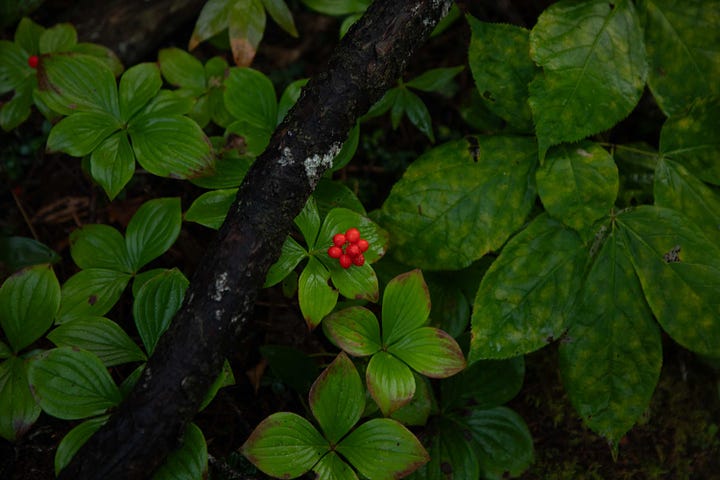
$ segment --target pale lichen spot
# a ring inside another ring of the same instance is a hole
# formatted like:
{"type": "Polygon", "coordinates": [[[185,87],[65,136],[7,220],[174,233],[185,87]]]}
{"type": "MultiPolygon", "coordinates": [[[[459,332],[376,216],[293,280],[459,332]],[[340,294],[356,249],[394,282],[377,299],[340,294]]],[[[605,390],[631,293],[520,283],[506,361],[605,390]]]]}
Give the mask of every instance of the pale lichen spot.
{"type": "Polygon", "coordinates": [[[215,279],[214,286],[215,290],[211,298],[216,301],[221,301],[224,293],[230,291],[230,288],[227,286],[228,274],[227,272],[221,272],[215,279]]]}
{"type": "Polygon", "coordinates": [[[293,163],[293,156],[291,151],[288,147],[284,147],[278,160],[278,164],[283,167],[287,166],[293,163]]]}
{"type": "Polygon", "coordinates": [[[341,143],[334,143],[326,153],[322,155],[315,154],[307,158],[303,162],[308,180],[312,188],[314,188],[323,172],[332,166],[334,158],[339,152],[341,147],[341,143]]]}

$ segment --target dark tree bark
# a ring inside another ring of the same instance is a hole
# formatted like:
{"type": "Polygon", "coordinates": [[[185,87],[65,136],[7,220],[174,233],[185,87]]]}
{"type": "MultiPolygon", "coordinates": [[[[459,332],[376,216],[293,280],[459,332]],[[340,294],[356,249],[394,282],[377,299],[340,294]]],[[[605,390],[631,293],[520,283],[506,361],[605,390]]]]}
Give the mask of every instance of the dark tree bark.
{"type": "Polygon", "coordinates": [[[330,60],[327,71],[311,80],[296,105],[275,132],[267,149],[256,161],[248,173],[222,227],[194,275],[183,305],[166,334],[162,337],[134,390],[107,423],[78,452],[70,465],[60,473],[60,479],[128,480],[148,478],[178,444],[224,360],[239,337],[246,333],[256,297],[269,268],[278,258],[281,246],[292,224],[358,118],[396,82],[416,47],[424,42],[437,22],[448,10],[451,0],[377,0],[345,37],[330,60]]]}

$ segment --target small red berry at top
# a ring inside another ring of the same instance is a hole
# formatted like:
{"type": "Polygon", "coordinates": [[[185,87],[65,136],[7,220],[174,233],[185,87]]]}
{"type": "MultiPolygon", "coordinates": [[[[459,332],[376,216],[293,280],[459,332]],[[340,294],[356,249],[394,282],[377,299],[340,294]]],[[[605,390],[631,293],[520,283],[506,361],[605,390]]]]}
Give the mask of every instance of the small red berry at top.
{"type": "Polygon", "coordinates": [[[338,247],[342,247],[346,242],[346,237],[343,233],[339,233],[334,235],[333,240],[334,245],[338,247]]]}
{"type": "Polygon", "coordinates": [[[353,228],[348,229],[345,234],[346,240],[352,244],[353,244],[359,241],[361,237],[360,238],[360,233],[358,229],[353,227],[353,228]]]}
{"type": "Polygon", "coordinates": [[[31,68],[36,69],[39,63],[39,58],[37,55],[33,55],[28,58],[28,64],[31,68]]]}

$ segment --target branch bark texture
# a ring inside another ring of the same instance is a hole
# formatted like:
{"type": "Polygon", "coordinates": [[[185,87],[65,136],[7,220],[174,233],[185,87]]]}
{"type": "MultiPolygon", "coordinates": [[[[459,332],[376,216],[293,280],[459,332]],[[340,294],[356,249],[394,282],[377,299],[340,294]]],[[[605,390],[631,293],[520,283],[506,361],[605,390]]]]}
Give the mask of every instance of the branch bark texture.
{"type": "Polygon", "coordinates": [[[267,149],[254,163],[240,188],[226,220],[193,277],[183,305],[166,334],[161,339],[134,390],[107,423],[78,452],[70,465],[61,472],[59,479],[127,480],[148,478],[178,444],[187,425],[196,413],[203,398],[237,339],[247,331],[255,300],[269,268],[278,258],[281,246],[293,222],[359,117],[397,81],[414,50],[426,40],[439,19],[448,11],[451,0],[377,0],[344,38],[330,60],[327,71],[311,80],[295,106],[275,132],[267,149]]]}

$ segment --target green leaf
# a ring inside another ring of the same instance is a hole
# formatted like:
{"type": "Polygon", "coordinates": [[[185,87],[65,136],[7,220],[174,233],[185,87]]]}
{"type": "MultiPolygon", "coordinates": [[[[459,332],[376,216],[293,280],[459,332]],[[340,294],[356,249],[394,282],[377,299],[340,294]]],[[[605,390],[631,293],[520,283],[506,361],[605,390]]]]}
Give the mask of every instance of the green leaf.
{"type": "Polygon", "coordinates": [[[120,297],[131,277],[130,274],[107,269],[93,268],[82,270],[71,277],[63,284],[61,291],[61,303],[56,324],[62,324],[85,315],[96,316],[102,316],[111,309],[120,297]]]}
{"type": "Polygon", "coordinates": [[[390,345],[402,339],[411,332],[427,324],[431,307],[429,292],[421,271],[416,269],[397,276],[388,283],[384,292],[382,304],[382,336],[384,345],[390,345]]]}
{"type": "Polygon", "coordinates": [[[387,351],[403,361],[416,371],[431,378],[444,378],[452,376],[465,368],[466,364],[462,351],[456,341],[444,331],[431,327],[421,327],[408,333],[387,347],[387,351]]]}
{"type": "Polygon", "coordinates": [[[169,84],[179,87],[191,89],[196,95],[206,90],[206,78],[205,69],[200,61],[192,55],[185,51],[175,47],[161,49],[158,54],[158,61],[162,75],[169,84]]]}
{"type": "Polygon", "coordinates": [[[108,367],[125,363],[148,360],[147,358],[136,344],[118,324],[104,317],[93,317],[89,316],[76,319],[60,326],[48,334],[47,338],[59,347],[76,347],[93,353],[108,367]]]}
{"type": "Polygon", "coordinates": [[[374,314],[365,307],[353,306],[333,313],[326,318],[323,323],[323,331],[330,341],[351,355],[356,356],[368,356],[380,351],[382,347],[382,343],[378,321],[374,314]]]}
{"type": "Polygon", "coordinates": [[[118,76],[123,72],[124,68],[118,56],[109,48],[99,44],[93,43],[82,42],[77,44],[72,48],[72,52],[79,54],[82,54],[94,57],[106,65],[111,71],[116,78],[118,76]]]}
{"type": "Polygon", "coordinates": [[[110,200],[114,199],[131,179],[135,171],[135,156],[128,138],[127,132],[123,130],[113,134],[100,143],[92,153],[90,160],[90,171],[93,178],[105,191],[110,200]]]}
{"type": "Polygon", "coordinates": [[[519,356],[503,360],[483,360],[475,362],[465,370],[441,383],[441,402],[443,410],[447,411],[454,408],[463,407],[470,402],[477,408],[492,408],[502,405],[511,400],[520,392],[524,381],[525,367],[524,356],[519,356]]]}
{"type": "MultiPolygon", "coordinates": [[[[698,225],[720,225],[720,192],[709,187],[688,171],[683,165],[663,156],[657,164],[654,177],[654,196],[656,206],[670,208],[681,212],[698,225]]],[[[711,240],[715,240],[716,245],[720,240],[720,228],[715,229],[709,228],[704,230],[711,240]]]]}
{"type": "Polygon", "coordinates": [[[441,92],[452,82],[453,78],[459,74],[466,67],[462,66],[456,66],[458,67],[439,68],[431,69],[426,71],[417,77],[405,83],[406,86],[427,92],[441,92]]]}
{"type": "Polygon", "coordinates": [[[30,54],[35,54],[39,53],[39,38],[46,29],[27,17],[23,17],[20,21],[17,26],[14,37],[15,43],[30,54]]]}
{"type": "Polygon", "coordinates": [[[384,415],[388,416],[411,401],[415,391],[415,382],[413,374],[409,367],[392,355],[384,351],[381,351],[372,356],[368,364],[366,372],[366,384],[370,394],[384,415]]]}
{"type": "Polygon", "coordinates": [[[396,103],[401,90],[400,88],[396,87],[387,91],[379,101],[374,104],[361,120],[365,120],[371,118],[382,115],[392,108],[396,103]]]}
{"type": "Polygon", "coordinates": [[[17,352],[34,342],[45,333],[52,323],[60,303],[60,287],[57,279],[50,265],[46,264],[31,266],[16,273],[7,279],[0,288],[0,325],[13,352],[17,352]]]}
{"type": "Polygon", "coordinates": [[[82,269],[97,268],[103,268],[132,274],[124,237],[115,228],[102,224],[87,224],[73,231],[69,238],[71,255],[76,264],[82,269]]]}
{"type": "Polygon", "coordinates": [[[48,151],[61,151],[73,156],[80,157],[87,155],[97,148],[106,138],[121,127],[120,122],[113,116],[105,112],[96,112],[92,111],[84,112],[80,111],[60,120],[52,129],[48,137],[47,146],[48,151]]]}
{"type": "Polygon", "coordinates": [[[27,65],[27,61],[28,53],[15,43],[4,40],[0,40],[0,93],[5,93],[17,89],[26,82],[26,78],[32,75],[32,71],[27,65]]]}
{"type": "Polygon", "coordinates": [[[310,470],[329,449],[328,443],[307,420],[294,413],[280,412],[271,415],[262,421],[255,429],[241,448],[241,453],[260,470],[269,475],[280,478],[295,478],[310,470]]]}
{"type": "Polygon", "coordinates": [[[598,145],[585,141],[572,145],[564,145],[552,150],[546,157],[544,164],[536,171],[536,177],[538,192],[545,208],[549,214],[566,225],[578,231],[588,229],[600,218],[608,214],[613,206],[618,193],[619,183],[618,170],[611,155],[598,145]]]}
{"type": "Polygon", "coordinates": [[[185,293],[189,283],[183,274],[177,269],[171,269],[156,276],[149,280],[139,289],[133,305],[133,314],[139,334],[148,353],[152,354],[159,338],[169,326],[175,314],[182,304],[185,293]]]}
{"type": "Polygon", "coordinates": [[[517,477],[531,465],[534,459],[533,439],[524,420],[517,413],[506,407],[498,407],[488,410],[474,408],[470,410],[469,417],[465,420],[474,441],[478,444],[475,450],[485,478],[500,478],[508,472],[511,477],[517,477]]]}
{"type": "Polygon", "coordinates": [[[535,196],[534,171],[537,161],[537,153],[534,140],[522,137],[494,136],[490,137],[476,137],[450,142],[435,148],[418,158],[407,170],[400,181],[395,184],[381,211],[380,222],[392,235],[394,256],[401,262],[427,269],[454,270],[464,268],[490,251],[499,249],[511,234],[522,226],[533,205],[535,196]]]}
{"type": "Polygon", "coordinates": [[[165,272],[169,271],[169,269],[163,268],[157,268],[144,271],[135,275],[132,286],[132,294],[133,298],[137,297],[137,294],[140,288],[151,279],[165,272]]]}
{"type": "Polygon", "coordinates": [[[369,249],[363,254],[366,260],[366,264],[374,262],[384,255],[389,241],[389,237],[388,233],[367,217],[361,214],[346,208],[337,208],[329,211],[324,220],[315,246],[320,249],[327,250],[332,244],[333,236],[337,233],[344,233],[350,228],[355,227],[360,231],[361,237],[367,240],[369,244],[369,249]]]}
{"type": "Polygon", "coordinates": [[[434,431],[428,443],[430,461],[421,467],[412,478],[416,480],[437,480],[449,478],[468,479],[481,479],[474,443],[468,440],[469,433],[466,425],[452,422],[444,417],[439,417],[431,424],[434,431]]]}
{"type": "Polygon", "coordinates": [[[406,425],[422,426],[426,425],[433,408],[437,406],[428,379],[417,373],[413,372],[416,387],[415,392],[411,401],[393,413],[390,417],[406,425]]]}
{"type": "Polygon", "coordinates": [[[86,351],[63,347],[54,349],[38,354],[31,362],[28,369],[28,376],[31,387],[39,404],[45,412],[60,419],[71,420],[102,414],[109,408],[118,405],[122,399],[120,392],[100,359],[91,353],[86,351]]]}
{"type": "Polygon", "coordinates": [[[573,316],[574,321],[560,347],[560,370],[567,393],[576,410],[591,429],[604,437],[616,448],[618,442],[648,408],[662,365],[662,345],[659,329],[647,304],[642,300],[644,295],[630,259],[630,253],[622,235],[613,231],[598,254],[584,284],[578,306],[573,316]]]}
{"type": "Polygon", "coordinates": [[[337,302],[338,292],[329,285],[330,272],[323,266],[321,262],[314,257],[310,257],[309,262],[300,275],[298,287],[299,289],[298,295],[300,307],[304,318],[310,330],[314,329],[322,320],[333,309],[337,302]]]}
{"type": "Polygon", "coordinates": [[[312,469],[317,475],[317,480],[359,480],[356,474],[349,465],[342,460],[336,453],[331,451],[321,458],[321,459],[312,469]]]}
{"type": "Polygon", "coordinates": [[[272,132],[276,126],[277,116],[277,103],[275,91],[272,82],[261,72],[248,68],[233,68],[226,79],[224,96],[227,109],[237,120],[244,121],[253,126],[272,132]]]}
{"type": "Polygon", "coordinates": [[[237,0],[231,6],[228,13],[228,33],[235,64],[241,67],[246,67],[250,65],[254,58],[265,29],[266,21],[266,14],[261,0],[237,0]]]}
{"type": "Polygon", "coordinates": [[[38,43],[38,53],[43,54],[62,52],[70,51],[77,42],[77,33],[74,27],[67,22],[62,24],[57,24],[47,29],[40,35],[38,43]]]}
{"type": "Polygon", "coordinates": [[[528,227],[509,241],[483,278],[474,301],[472,321],[472,339],[468,359],[470,363],[479,359],[508,358],[534,351],[559,338],[569,324],[569,311],[573,304],[581,283],[576,280],[582,276],[586,254],[585,247],[576,233],[564,227],[544,213],[532,221],[528,227]]]}
{"type": "Polygon", "coordinates": [[[642,206],[617,216],[617,222],[637,274],[640,280],[645,297],[660,325],[676,341],[685,347],[702,355],[720,356],[720,299],[717,294],[720,289],[720,248],[705,236],[705,232],[680,213],[660,207],[642,206]]]}
{"type": "Polygon", "coordinates": [[[647,75],[647,66],[641,25],[631,1],[623,0],[612,3],[602,0],[593,0],[580,3],[564,0],[553,4],[542,13],[530,34],[530,51],[532,59],[545,70],[529,85],[530,95],[529,100],[537,133],[540,159],[544,158],[545,153],[550,146],[569,141],[575,141],[610,128],[629,114],[640,99],[647,75]]]}
{"type": "Polygon", "coordinates": [[[529,55],[529,31],[521,27],[512,25],[482,22],[467,14],[466,18],[471,28],[472,34],[468,52],[468,60],[475,84],[484,105],[492,112],[505,120],[513,127],[521,132],[533,132],[532,114],[528,102],[528,85],[538,70],[529,55]]]}
{"type": "Polygon", "coordinates": [[[414,435],[399,423],[391,419],[373,419],[361,425],[341,441],[335,450],[340,454],[365,477],[379,480],[399,478],[403,475],[413,471],[429,460],[428,454],[414,435]]]}
{"type": "Polygon", "coordinates": [[[321,225],[321,220],[314,198],[310,195],[302,211],[295,217],[294,222],[300,230],[306,242],[310,249],[313,249],[316,245],[317,236],[321,225]]]}
{"type": "Polygon", "coordinates": [[[183,437],[182,444],[179,448],[171,453],[152,477],[153,480],[198,480],[206,477],[208,466],[208,457],[207,446],[202,432],[198,426],[191,422],[187,428],[183,437]]]}
{"type": "Polygon", "coordinates": [[[339,182],[324,178],[319,181],[313,194],[321,216],[325,217],[332,209],[342,207],[356,212],[362,215],[366,215],[365,208],[355,194],[346,186],[339,182]]]}
{"type": "Polygon", "coordinates": [[[720,4],[714,1],[710,2],[695,0],[678,3],[666,0],[644,0],[638,4],[644,28],[647,55],[650,65],[648,85],[656,101],[666,115],[670,116],[681,112],[696,99],[720,94],[717,79],[720,75],[720,45],[717,40],[717,33],[720,28],[720,4]]]}
{"type": "Polygon", "coordinates": [[[340,352],[333,362],[325,369],[313,384],[309,394],[309,401],[310,407],[322,430],[326,439],[334,446],[359,420],[365,407],[365,398],[363,385],[360,376],[352,362],[344,352],[340,352]]]}
{"type": "Polygon", "coordinates": [[[148,103],[159,92],[162,85],[162,81],[157,64],[147,62],[138,64],[128,69],[121,77],[119,87],[119,104],[121,117],[126,123],[148,103]]]}
{"type": "Polygon", "coordinates": [[[31,238],[12,236],[14,237],[0,237],[0,264],[4,264],[9,271],[16,271],[28,266],[36,265],[42,263],[57,263],[61,258],[57,253],[42,243],[31,238]]]}
{"type": "Polygon", "coordinates": [[[237,193],[237,188],[228,189],[214,190],[203,194],[196,198],[185,213],[184,217],[185,221],[191,221],[218,230],[224,221],[237,193]]]}
{"type": "Polygon", "coordinates": [[[403,89],[398,99],[398,100],[403,106],[404,111],[413,125],[414,125],[433,142],[436,140],[432,129],[432,122],[429,111],[421,99],[417,95],[406,89],[403,89]]]}
{"type": "Polygon", "coordinates": [[[0,436],[12,442],[18,440],[30,429],[41,413],[41,409],[34,399],[28,384],[26,365],[26,361],[14,356],[3,362],[0,362],[0,436]]]}
{"type": "Polygon", "coordinates": [[[720,134],[714,125],[720,122],[720,100],[710,100],[696,103],[685,115],[678,115],[667,120],[662,128],[660,136],[660,152],[666,156],[681,163],[699,178],[720,186],[720,163],[716,160],[720,154],[720,134]]]}
{"type": "Polygon", "coordinates": [[[379,287],[377,277],[366,256],[366,263],[359,267],[357,265],[347,269],[342,268],[337,261],[326,256],[322,258],[323,263],[330,269],[331,278],[333,283],[340,293],[348,299],[367,300],[373,302],[377,302],[379,295],[379,287]]]}
{"type": "Polygon", "coordinates": [[[178,91],[160,90],[161,91],[145,105],[141,112],[143,114],[151,114],[156,116],[167,115],[182,115],[186,114],[192,110],[194,102],[193,97],[183,96],[176,92],[178,91]]]}
{"type": "MultiPolygon", "coordinates": [[[[343,144],[340,150],[333,160],[333,165],[330,170],[335,171],[339,170],[346,166],[351,161],[357,150],[359,144],[360,132],[360,126],[359,121],[350,131],[347,138],[343,144]]],[[[337,205],[342,206],[364,213],[364,208],[360,210],[355,209],[348,205],[337,205]]],[[[317,193],[317,187],[315,191],[317,193]]]]}
{"type": "Polygon", "coordinates": [[[198,124],[189,118],[177,115],[159,117],[158,114],[145,113],[134,118],[128,127],[134,152],[139,163],[152,174],[165,177],[184,179],[192,178],[210,174],[213,168],[213,157],[210,142],[198,124]]]}
{"type": "Polygon", "coordinates": [[[426,280],[429,290],[431,298],[430,326],[442,329],[455,338],[456,338],[464,332],[469,323],[470,317],[470,305],[468,300],[459,285],[455,284],[450,276],[427,276],[426,280]]]}
{"type": "Polygon", "coordinates": [[[4,343],[4,342],[0,340],[0,360],[6,359],[12,357],[13,353],[9,346],[4,343]]]}
{"type": "Polygon", "coordinates": [[[167,197],[154,199],[146,202],[138,209],[128,224],[126,232],[126,246],[131,259],[131,263],[136,271],[152,260],[164,253],[172,246],[179,234],[182,220],[180,200],[178,197],[167,197]]]}
{"type": "Polygon", "coordinates": [[[270,287],[280,282],[292,272],[295,268],[308,254],[306,250],[291,237],[287,236],[282,247],[280,257],[277,262],[270,267],[263,287],[270,287]]]}
{"type": "Polygon", "coordinates": [[[97,58],[81,54],[68,53],[61,55],[50,55],[44,57],[38,68],[39,95],[42,101],[55,111],[63,115],[69,115],[75,112],[102,112],[110,115],[119,120],[120,116],[116,83],[112,72],[109,67],[97,58]]]}
{"type": "Polygon", "coordinates": [[[329,15],[341,16],[365,11],[371,2],[371,0],[344,0],[340,1],[334,0],[301,0],[305,5],[314,10],[329,15]]]}
{"type": "Polygon", "coordinates": [[[225,152],[215,161],[215,170],[212,175],[190,179],[192,183],[203,188],[212,189],[220,189],[235,188],[239,186],[254,160],[254,157],[244,155],[240,156],[236,150],[225,152]]]}
{"type": "Polygon", "coordinates": [[[29,117],[33,103],[33,97],[32,93],[35,86],[35,81],[29,81],[20,86],[15,95],[10,101],[4,103],[0,109],[0,126],[6,131],[10,131],[15,129],[29,117]]]}
{"type": "Polygon", "coordinates": [[[228,28],[228,13],[229,9],[232,4],[231,0],[208,0],[203,7],[198,18],[188,46],[188,50],[193,50],[199,43],[208,39],[228,28]]]}
{"type": "Polygon", "coordinates": [[[235,384],[235,378],[231,367],[226,358],[223,364],[222,370],[206,393],[204,398],[199,408],[199,412],[203,410],[210,404],[217,394],[217,393],[221,388],[235,384]]]}
{"type": "Polygon", "coordinates": [[[90,419],[78,425],[69,431],[62,439],[57,448],[54,461],[54,467],[56,476],[68,465],[78,450],[86,443],[89,438],[107,422],[109,416],[103,416],[90,419]]]}
{"type": "Polygon", "coordinates": [[[317,377],[317,365],[313,359],[306,353],[291,347],[276,345],[264,345],[259,348],[262,355],[267,361],[271,371],[275,376],[298,392],[303,394],[307,393],[317,377]]]}
{"type": "Polygon", "coordinates": [[[269,142],[273,130],[265,126],[261,126],[251,123],[246,120],[234,121],[228,125],[225,135],[228,139],[228,143],[235,141],[239,142],[244,148],[243,155],[255,157],[259,156],[266,148],[269,142]]]}
{"type": "Polygon", "coordinates": [[[278,103],[277,112],[277,125],[286,117],[288,111],[292,108],[299,98],[303,87],[308,83],[309,79],[303,78],[304,79],[299,79],[292,82],[285,88],[278,103]]]}
{"type": "Polygon", "coordinates": [[[262,0],[264,7],[273,19],[281,28],[294,37],[298,38],[298,33],[294,23],[292,13],[285,2],[282,0],[262,0]]]}

